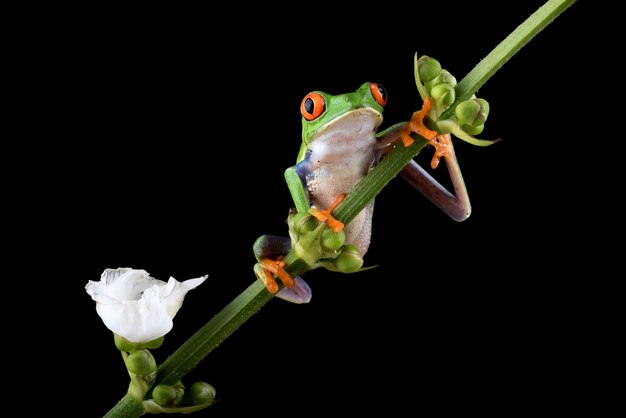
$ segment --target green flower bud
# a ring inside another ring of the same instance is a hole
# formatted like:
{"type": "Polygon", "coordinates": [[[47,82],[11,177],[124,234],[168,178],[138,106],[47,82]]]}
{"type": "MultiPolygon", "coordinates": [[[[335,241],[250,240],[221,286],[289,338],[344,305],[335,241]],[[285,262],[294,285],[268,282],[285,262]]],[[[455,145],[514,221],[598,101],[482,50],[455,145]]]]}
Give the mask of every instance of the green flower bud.
{"type": "Polygon", "coordinates": [[[458,105],[455,110],[455,114],[460,125],[463,125],[467,124],[473,126],[483,125],[488,117],[489,111],[489,105],[487,100],[475,98],[463,102],[458,105]]]}
{"type": "Polygon", "coordinates": [[[344,231],[342,229],[339,233],[335,233],[331,228],[326,228],[322,233],[321,240],[321,244],[325,249],[333,251],[340,249],[344,245],[346,236],[344,231]]]}
{"type": "Polygon", "coordinates": [[[358,271],[362,266],[364,261],[362,255],[359,250],[356,246],[352,244],[347,244],[343,249],[334,261],[337,268],[340,272],[346,273],[350,273],[358,271]]]}
{"type": "Polygon", "coordinates": [[[453,86],[447,83],[443,83],[434,86],[431,90],[431,95],[436,101],[439,107],[447,108],[454,102],[455,98],[455,90],[453,86]]]}
{"type": "Polygon", "coordinates": [[[428,56],[423,56],[418,59],[418,70],[420,79],[422,82],[426,82],[430,81],[439,75],[441,71],[441,66],[439,62],[435,59],[428,56]]]}
{"type": "Polygon", "coordinates": [[[205,382],[196,382],[190,387],[190,392],[192,403],[195,405],[209,404],[213,402],[215,398],[216,394],[215,388],[211,385],[205,382]]]}
{"type": "Polygon", "coordinates": [[[304,234],[312,231],[319,225],[319,221],[313,216],[306,212],[299,212],[294,215],[293,220],[294,227],[297,232],[301,234],[304,234]]]}
{"type": "Polygon", "coordinates": [[[140,349],[130,353],[126,359],[126,366],[129,371],[137,375],[141,376],[145,376],[150,374],[156,371],[157,367],[155,359],[149,351],[144,349],[140,349]]]}
{"type": "Polygon", "coordinates": [[[473,136],[480,134],[484,129],[484,124],[476,126],[472,126],[467,124],[463,124],[462,128],[465,132],[473,136]]]}
{"type": "Polygon", "coordinates": [[[432,80],[430,82],[432,86],[433,86],[444,83],[450,84],[453,87],[457,85],[457,81],[455,77],[445,69],[442,69],[439,75],[432,80]]]}
{"type": "Polygon", "coordinates": [[[155,387],[152,392],[152,398],[158,405],[166,407],[172,407],[177,405],[182,397],[183,390],[175,388],[171,386],[162,384],[155,387]]]}

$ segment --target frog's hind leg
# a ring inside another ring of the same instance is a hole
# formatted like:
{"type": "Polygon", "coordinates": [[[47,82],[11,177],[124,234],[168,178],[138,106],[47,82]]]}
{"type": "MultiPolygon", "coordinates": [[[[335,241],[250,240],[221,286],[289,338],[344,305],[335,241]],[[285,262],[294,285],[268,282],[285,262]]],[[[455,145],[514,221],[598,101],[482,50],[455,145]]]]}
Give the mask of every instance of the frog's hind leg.
{"type": "Polygon", "coordinates": [[[454,190],[454,194],[450,192],[437,181],[419,165],[415,161],[411,160],[401,171],[401,176],[410,184],[418,190],[453,219],[457,221],[462,221],[468,218],[471,213],[471,206],[468,194],[452,143],[451,139],[449,134],[437,135],[437,145],[441,145],[442,151],[438,148],[433,159],[433,165],[438,164],[439,157],[443,157],[445,161],[452,184],[454,190]]]}
{"type": "Polygon", "coordinates": [[[451,140],[450,134],[440,134],[426,127],[423,120],[430,109],[430,100],[428,96],[424,101],[422,109],[414,113],[409,122],[396,124],[377,135],[378,143],[375,150],[375,155],[377,161],[401,141],[405,147],[413,143],[410,133],[415,132],[427,140],[429,145],[435,147],[435,153],[431,161],[431,168],[435,169],[443,156],[454,190],[454,194],[450,192],[412,159],[402,170],[401,174],[404,179],[452,218],[457,221],[462,221],[468,218],[471,212],[471,204],[451,140]]]}
{"type": "Polygon", "coordinates": [[[284,255],[290,250],[291,240],[287,237],[268,235],[263,235],[257,239],[253,247],[254,254],[258,261],[254,267],[255,274],[265,285],[268,290],[276,296],[287,301],[298,304],[310,303],[312,295],[312,291],[306,282],[300,276],[293,278],[283,269],[285,265],[283,259],[284,255]],[[281,290],[275,278],[278,278],[285,286],[281,290]]]}

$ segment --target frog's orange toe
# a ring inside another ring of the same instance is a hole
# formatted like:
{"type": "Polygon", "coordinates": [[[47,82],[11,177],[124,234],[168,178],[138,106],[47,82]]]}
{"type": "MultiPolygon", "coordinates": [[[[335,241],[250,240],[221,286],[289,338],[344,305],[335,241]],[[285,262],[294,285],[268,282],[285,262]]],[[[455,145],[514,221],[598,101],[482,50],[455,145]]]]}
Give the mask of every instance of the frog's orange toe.
{"type": "Polygon", "coordinates": [[[437,132],[429,129],[425,126],[423,119],[428,113],[431,107],[430,102],[430,98],[427,96],[423,103],[422,109],[413,113],[411,119],[400,133],[400,137],[405,147],[411,146],[414,141],[410,136],[413,131],[430,141],[434,139],[437,135],[437,132]]]}
{"type": "Polygon", "coordinates": [[[270,293],[275,294],[279,291],[279,288],[278,284],[271,274],[268,270],[263,269],[260,278],[263,282],[265,286],[270,293]]]}
{"type": "Polygon", "coordinates": [[[444,135],[439,135],[428,142],[435,148],[435,152],[432,158],[431,163],[431,168],[434,169],[439,165],[440,159],[442,157],[446,158],[451,156],[450,146],[451,138],[449,134],[442,134],[444,135]]]}
{"type": "Polygon", "coordinates": [[[330,207],[326,210],[320,210],[315,207],[311,207],[309,213],[321,222],[325,223],[336,233],[340,232],[344,227],[344,223],[338,220],[332,215],[332,211],[345,199],[347,193],[341,193],[337,198],[330,207]]]}
{"type": "Polygon", "coordinates": [[[410,136],[411,129],[407,123],[407,129],[402,131],[400,134],[400,138],[404,146],[404,147],[408,147],[413,144],[414,140],[410,136]]]}
{"type": "Polygon", "coordinates": [[[278,292],[278,285],[273,276],[277,276],[287,288],[294,287],[294,281],[287,271],[284,270],[285,264],[281,256],[276,261],[268,258],[262,259],[259,263],[264,273],[262,279],[268,290],[272,293],[278,292]]]}

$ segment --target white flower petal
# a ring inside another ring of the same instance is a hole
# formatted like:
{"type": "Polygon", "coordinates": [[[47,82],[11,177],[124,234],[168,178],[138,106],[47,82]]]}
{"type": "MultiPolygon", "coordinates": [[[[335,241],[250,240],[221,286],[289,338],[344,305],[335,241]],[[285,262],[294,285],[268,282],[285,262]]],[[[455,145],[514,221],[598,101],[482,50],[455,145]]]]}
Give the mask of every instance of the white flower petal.
{"type": "Polygon", "coordinates": [[[138,343],[151,341],[164,335],[172,329],[173,325],[172,320],[182,305],[185,296],[188,291],[195,288],[205,281],[208,276],[188,280],[181,283],[171,277],[167,283],[153,278],[144,270],[138,270],[127,268],[107,269],[102,273],[100,282],[89,281],[86,287],[86,291],[96,303],[96,310],[105,324],[110,330],[132,342],[138,343]]]}
{"type": "Polygon", "coordinates": [[[167,294],[163,294],[165,308],[169,315],[173,318],[182,305],[184,297],[188,291],[200,285],[207,277],[204,277],[187,280],[182,283],[177,282],[174,278],[170,277],[167,287],[167,294]]]}

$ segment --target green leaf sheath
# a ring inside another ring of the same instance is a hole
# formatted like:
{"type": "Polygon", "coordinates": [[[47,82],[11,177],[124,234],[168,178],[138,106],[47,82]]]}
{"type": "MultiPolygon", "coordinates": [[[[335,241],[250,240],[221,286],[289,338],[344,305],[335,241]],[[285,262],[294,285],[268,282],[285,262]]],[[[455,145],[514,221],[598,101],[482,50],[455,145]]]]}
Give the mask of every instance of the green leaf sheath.
{"type": "Polygon", "coordinates": [[[454,115],[454,110],[458,104],[468,99],[514,55],[536,35],[577,0],[549,0],[500,43],[459,82],[456,87],[456,99],[452,106],[443,113],[439,119],[444,120],[454,115]]]}

